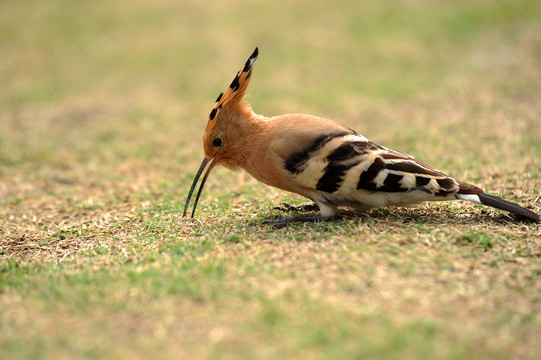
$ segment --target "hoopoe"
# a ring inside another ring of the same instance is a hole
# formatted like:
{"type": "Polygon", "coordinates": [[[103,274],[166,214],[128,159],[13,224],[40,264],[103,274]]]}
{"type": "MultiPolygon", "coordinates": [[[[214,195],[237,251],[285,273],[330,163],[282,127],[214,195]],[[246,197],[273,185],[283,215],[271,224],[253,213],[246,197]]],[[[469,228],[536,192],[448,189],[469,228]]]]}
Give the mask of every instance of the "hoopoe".
{"type": "Polygon", "coordinates": [[[209,174],[216,165],[223,165],[234,170],[244,169],[256,179],[268,185],[301,195],[313,201],[296,207],[284,204],[283,210],[311,211],[319,209],[320,213],[299,214],[265,222],[279,229],[291,222],[320,221],[332,219],[339,207],[366,209],[393,206],[413,206],[427,201],[464,200],[497,208],[537,221],[541,218],[534,212],[495,196],[486,194],[474,185],[456,180],[407,154],[392,150],[374,143],[350,128],[334,121],[316,116],[300,114],[288,114],[269,118],[256,114],[243,99],[259,52],[257,47],[223,94],[219,95],[210,113],[203,139],[205,156],[193,182],[184,209],[185,216],[195,187],[203,171],[208,166],[197,193],[192,214],[193,218],[204,185],[209,174]]]}

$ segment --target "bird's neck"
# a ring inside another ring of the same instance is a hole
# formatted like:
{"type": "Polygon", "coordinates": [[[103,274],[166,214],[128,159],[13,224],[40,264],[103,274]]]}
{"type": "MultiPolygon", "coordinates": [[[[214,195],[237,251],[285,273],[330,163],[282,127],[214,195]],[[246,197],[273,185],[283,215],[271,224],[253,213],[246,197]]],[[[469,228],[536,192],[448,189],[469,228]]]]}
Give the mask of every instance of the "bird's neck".
{"type": "Polygon", "coordinates": [[[229,150],[231,154],[224,162],[226,166],[233,169],[246,168],[250,160],[254,155],[256,148],[260,142],[262,134],[268,125],[268,120],[266,117],[256,114],[251,108],[247,107],[239,111],[231,123],[231,127],[228,132],[232,135],[232,139],[228,140],[235,146],[229,150]]]}

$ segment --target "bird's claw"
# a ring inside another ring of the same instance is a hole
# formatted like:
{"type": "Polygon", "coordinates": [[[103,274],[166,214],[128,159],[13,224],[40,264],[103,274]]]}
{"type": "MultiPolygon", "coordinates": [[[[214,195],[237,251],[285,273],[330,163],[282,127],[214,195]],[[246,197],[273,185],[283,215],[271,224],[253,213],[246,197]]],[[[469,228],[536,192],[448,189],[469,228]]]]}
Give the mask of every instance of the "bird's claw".
{"type": "Polygon", "coordinates": [[[272,228],[275,229],[279,229],[285,227],[288,223],[288,221],[284,221],[283,222],[284,218],[280,218],[276,220],[267,220],[262,222],[261,224],[264,225],[272,225],[272,228]]]}
{"type": "Polygon", "coordinates": [[[291,205],[287,203],[283,202],[281,206],[276,206],[272,208],[272,210],[276,210],[290,212],[295,211],[299,212],[310,211],[315,211],[319,209],[319,208],[315,203],[311,202],[298,205],[291,205]]]}

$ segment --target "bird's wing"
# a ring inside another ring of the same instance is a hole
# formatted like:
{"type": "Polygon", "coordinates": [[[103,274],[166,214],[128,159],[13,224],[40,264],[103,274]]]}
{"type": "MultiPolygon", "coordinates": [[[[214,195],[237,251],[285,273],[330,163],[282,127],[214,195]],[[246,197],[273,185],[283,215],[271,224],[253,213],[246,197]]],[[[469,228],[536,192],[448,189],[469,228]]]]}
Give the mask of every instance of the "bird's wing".
{"type": "Polygon", "coordinates": [[[456,193],[459,188],[458,182],[439,171],[417,160],[409,155],[380,146],[353,131],[345,131],[341,130],[318,136],[305,143],[301,149],[287,154],[283,154],[283,166],[296,184],[305,188],[338,196],[349,196],[355,192],[366,191],[374,193],[402,193],[407,199],[409,193],[423,193],[427,198],[434,197],[444,198],[456,193]]]}

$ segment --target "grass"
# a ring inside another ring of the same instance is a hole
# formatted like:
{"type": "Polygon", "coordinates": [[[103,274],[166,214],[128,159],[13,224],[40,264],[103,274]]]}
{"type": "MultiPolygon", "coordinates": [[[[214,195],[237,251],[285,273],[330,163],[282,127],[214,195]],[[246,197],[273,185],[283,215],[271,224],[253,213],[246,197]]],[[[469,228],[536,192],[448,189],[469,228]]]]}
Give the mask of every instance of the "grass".
{"type": "Polygon", "coordinates": [[[202,156],[201,135],[215,96],[223,90],[256,45],[261,52],[249,93],[254,110],[267,116],[300,111],[337,119],[379,143],[409,153],[458,178],[540,212],[541,127],[539,123],[541,83],[541,6],[538,1],[401,1],[316,3],[304,1],[278,5],[263,2],[129,1],[4,1],[0,2],[0,328],[0,358],[21,359],[79,358],[338,359],[369,358],[404,359],[534,359],[541,351],[541,229],[538,224],[518,221],[502,212],[465,203],[436,203],[412,209],[401,208],[342,213],[342,219],[330,223],[294,224],[277,232],[259,223],[279,213],[270,209],[283,201],[300,204],[303,199],[259,184],[247,175],[217,168],[210,177],[195,220],[181,218],[185,198],[202,156]]]}

